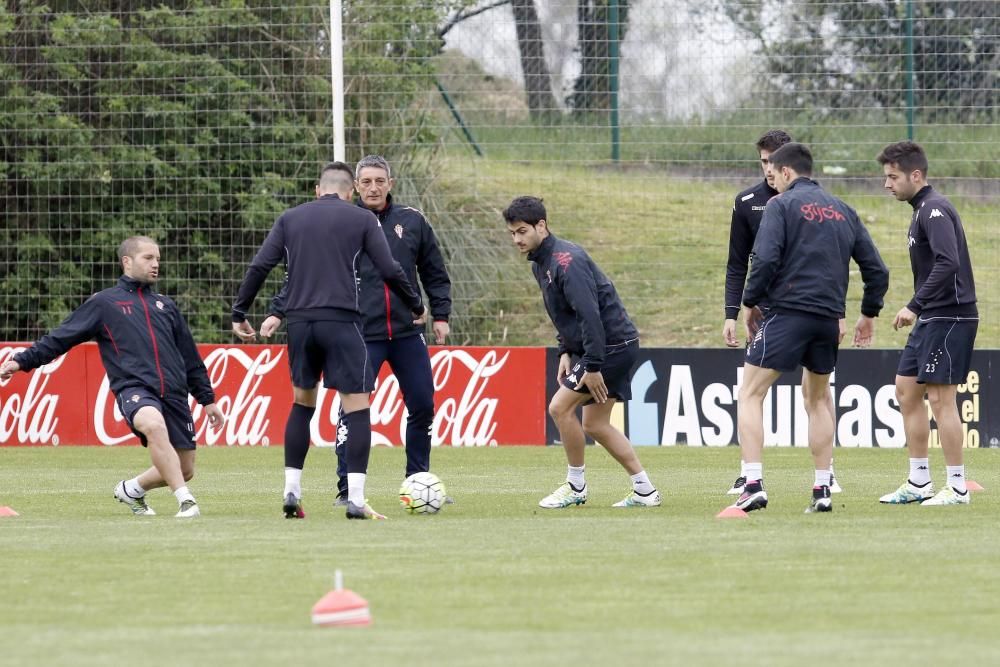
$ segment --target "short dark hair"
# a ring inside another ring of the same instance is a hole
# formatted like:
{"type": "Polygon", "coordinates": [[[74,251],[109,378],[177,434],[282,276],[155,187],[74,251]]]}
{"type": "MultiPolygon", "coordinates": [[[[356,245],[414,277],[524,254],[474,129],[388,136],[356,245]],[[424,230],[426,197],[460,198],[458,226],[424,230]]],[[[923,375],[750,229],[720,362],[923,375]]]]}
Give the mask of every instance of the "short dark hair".
{"type": "Polygon", "coordinates": [[[156,241],[147,236],[135,235],[124,240],[120,245],[118,249],[118,259],[120,263],[123,257],[134,258],[138,252],[141,244],[148,244],[157,245],[156,241]]]}
{"type": "Polygon", "coordinates": [[[769,155],[768,161],[776,168],[789,167],[798,174],[804,176],[811,176],[813,169],[813,157],[809,149],[803,144],[794,142],[790,142],[782,146],[769,155]]]}
{"type": "Polygon", "coordinates": [[[532,196],[521,196],[514,199],[508,207],[503,212],[503,216],[507,224],[511,224],[517,221],[524,222],[533,226],[537,225],[540,220],[547,220],[546,210],[542,199],[532,196]]]}
{"type": "Polygon", "coordinates": [[[333,188],[339,191],[341,191],[349,187],[353,188],[354,176],[351,166],[341,161],[333,161],[326,164],[321,170],[319,178],[319,185],[321,189],[333,188]],[[337,172],[343,172],[344,176],[340,176],[337,172]]]}
{"type": "Polygon", "coordinates": [[[758,151],[765,150],[772,152],[786,144],[792,142],[792,137],[786,131],[778,129],[774,129],[763,134],[757,141],[755,145],[758,151]]]}
{"type": "Polygon", "coordinates": [[[919,144],[911,141],[900,141],[886,146],[876,158],[880,165],[888,164],[897,166],[902,171],[908,173],[919,169],[926,177],[928,169],[928,162],[925,152],[919,144]]]}

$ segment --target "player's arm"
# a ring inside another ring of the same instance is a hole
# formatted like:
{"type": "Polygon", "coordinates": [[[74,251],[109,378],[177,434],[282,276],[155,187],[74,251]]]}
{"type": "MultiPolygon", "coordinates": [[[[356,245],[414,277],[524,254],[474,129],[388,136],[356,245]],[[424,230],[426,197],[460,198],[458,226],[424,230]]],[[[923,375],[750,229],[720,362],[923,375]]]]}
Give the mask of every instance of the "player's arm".
{"type": "Polygon", "coordinates": [[[262,338],[269,338],[275,333],[280,326],[285,315],[288,290],[288,274],[287,267],[281,288],[272,299],[268,311],[268,315],[262,323],[260,329],[260,334],[262,338]]]}
{"type": "Polygon", "coordinates": [[[607,389],[601,371],[604,360],[606,344],[606,337],[600,313],[596,280],[588,262],[582,257],[574,256],[571,262],[565,267],[561,267],[555,279],[570,307],[574,310],[581,333],[583,352],[581,363],[584,369],[584,373],[577,388],[585,385],[598,403],[604,403],[607,399],[607,389]]]}
{"type": "Polygon", "coordinates": [[[864,285],[861,306],[861,315],[855,327],[854,346],[867,347],[872,344],[874,335],[874,320],[879,314],[883,306],[883,301],[889,285],[889,272],[864,224],[854,214],[853,222],[858,230],[852,250],[852,257],[859,267],[864,285]]]}
{"type": "Polygon", "coordinates": [[[90,340],[97,336],[102,326],[100,295],[94,295],[72,313],[56,328],[41,338],[29,348],[17,354],[5,364],[0,373],[7,376],[18,370],[29,371],[52,361],[80,343],[90,340]]]}
{"type": "Polygon", "coordinates": [[[425,311],[420,294],[410,282],[400,264],[393,258],[387,241],[374,215],[370,213],[370,224],[365,227],[363,242],[363,249],[372,261],[383,280],[404,302],[413,314],[417,321],[421,321],[425,311]]]}
{"type": "Polygon", "coordinates": [[[750,254],[752,250],[754,238],[749,224],[740,208],[738,199],[734,204],[732,212],[729,245],[729,253],[726,269],[724,304],[725,318],[723,332],[724,342],[731,347],[740,346],[736,336],[736,322],[739,314],[742,294],[747,275],[750,254]]]}
{"type": "Polygon", "coordinates": [[[934,218],[927,218],[918,222],[926,235],[933,257],[933,266],[925,281],[907,305],[907,308],[916,314],[920,314],[924,304],[946,289],[946,285],[951,285],[959,269],[959,261],[958,240],[956,230],[957,224],[947,208],[934,208],[942,215],[934,218]]]}
{"type": "Polygon", "coordinates": [[[425,219],[421,218],[421,236],[417,259],[417,269],[420,281],[427,295],[432,321],[432,327],[436,343],[443,345],[450,330],[449,321],[452,306],[451,293],[451,281],[433,229],[425,219]]]}
{"type": "Polygon", "coordinates": [[[252,327],[246,322],[248,313],[259,290],[270,271],[285,257],[284,217],[279,217],[272,228],[248,269],[242,281],[235,301],[232,307],[232,319],[234,332],[244,341],[253,340],[255,333],[252,327]]]}

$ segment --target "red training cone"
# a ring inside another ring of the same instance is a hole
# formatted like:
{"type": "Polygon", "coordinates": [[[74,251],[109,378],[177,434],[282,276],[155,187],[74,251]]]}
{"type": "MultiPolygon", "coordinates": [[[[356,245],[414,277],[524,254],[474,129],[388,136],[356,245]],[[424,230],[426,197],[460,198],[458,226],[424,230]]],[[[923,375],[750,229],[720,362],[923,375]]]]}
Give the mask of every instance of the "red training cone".
{"type": "Polygon", "coordinates": [[[728,506],[716,515],[716,518],[724,519],[725,518],[734,518],[743,519],[747,518],[747,513],[743,510],[734,506],[728,506]]]}
{"type": "Polygon", "coordinates": [[[9,506],[0,506],[0,517],[12,517],[19,516],[19,514],[9,506]]]}
{"type": "Polygon", "coordinates": [[[975,492],[984,491],[984,487],[983,487],[978,483],[968,479],[966,483],[968,491],[971,491],[975,492]]]}
{"type": "Polygon", "coordinates": [[[337,569],[336,574],[336,587],[317,602],[312,609],[312,624],[326,627],[337,626],[366,626],[371,624],[372,620],[367,600],[351,590],[342,588],[342,573],[337,569]]]}

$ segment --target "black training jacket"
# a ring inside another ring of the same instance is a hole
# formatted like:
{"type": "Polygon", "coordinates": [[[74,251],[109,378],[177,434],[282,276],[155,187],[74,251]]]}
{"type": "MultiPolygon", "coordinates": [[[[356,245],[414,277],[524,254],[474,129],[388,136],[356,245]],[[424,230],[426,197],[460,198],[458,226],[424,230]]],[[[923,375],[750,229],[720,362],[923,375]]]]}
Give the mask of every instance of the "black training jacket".
{"type": "Polygon", "coordinates": [[[174,302],[164,295],[152,291],[149,286],[122,275],[116,286],[96,293],[72,313],[55,329],[41,338],[28,349],[13,357],[25,372],[48,363],[82,342],[96,339],[111,389],[116,395],[131,387],[143,387],[160,396],[172,396],[187,399],[189,392],[203,406],[213,403],[215,398],[206,369],[187,324],[174,302]]]}
{"type": "Polygon", "coordinates": [[[962,222],[954,206],[944,197],[928,185],[921,189],[910,202],[914,210],[908,234],[909,257],[914,278],[914,295],[907,307],[924,318],[937,317],[978,316],[974,281],[969,252],[962,222]]]}
{"type": "Polygon", "coordinates": [[[739,193],[736,197],[732,213],[729,243],[729,253],[726,268],[725,291],[725,319],[737,319],[740,309],[741,299],[748,270],[750,256],[766,203],[778,193],[764,179],[758,184],[739,193]]]}
{"type": "Polygon", "coordinates": [[[748,307],[756,306],[765,299],[772,309],[801,311],[823,317],[844,318],[851,258],[858,264],[864,283],[861,313],[873,318],[881,312],[890,274],[868,232],[855,211],[842,201],[826,192],[812,179],[800,176],[784,193],[772,198],[767,204],[753,248],[751,268],[742,301],[748,307]]]}
{"type": "Polygon", "coordinates": [[[560,354],[567,352],[580,357],[585,369],[590,372],[600,371],[604,360],[606,347],[623,343],[638,338],[637,329],[629,318],[613,284],[581,247],[549,234],[536,249],[528,254],[534,275],[541,289],[546,310],[557,331],[560,354]]]}
{"type": "MultiPolygon", "coordinates": [[[[432,321],[448,321],[451,313],[451,282],[432,227],[419,210],[394,204],[390,194],[387,207],[376,214],[394,259],[399,263],[413,286],[422,285],[427,295],[432,321]]],[[[359,259],[359,303],[365,339],[369,341],[388,340],[419,334],[425,330],[425,326],[413,324],[413,317],[403,300],[387,286],[371,260],[366,255],[359,259]]],[[[287,284],[273,299],[269,313],[284,317],[286,308],[287,284]]]]}
{"type": "Polygon", "coordinates": [[[403,300],[407,308],[418,314],[423,312],[421,297],[408,280],[402,268],[393,258],[374,214],[334,195],[324,196],[286,211],[278,218],[247,271],[232,309],[232,322],[243,322],[268,272],[284,258],[286,268],[286,284],[285,315],[290,320],[324,320],[357,321],[359,317],[357,274],[362,254],[370,257],[382,278],[403,300]]]}

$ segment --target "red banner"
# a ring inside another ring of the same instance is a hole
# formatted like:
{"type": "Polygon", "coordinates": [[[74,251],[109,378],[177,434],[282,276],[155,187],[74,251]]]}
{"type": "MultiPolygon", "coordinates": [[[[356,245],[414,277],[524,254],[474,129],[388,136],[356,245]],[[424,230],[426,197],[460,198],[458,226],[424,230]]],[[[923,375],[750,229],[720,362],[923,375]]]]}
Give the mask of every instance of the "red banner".
{"type": "MultiPolygon", "coordinates": [[[[539,445],[545,444],[545,348],[432,347],[430,351],[435,390],[435,417],[432,429],[432,444],[456,446],[539,445]]],[[[31,373],[18,373],[0,385],[0,445],[104,445],[137,444],[116,405],[95,343],[87,343],[31,373]]],[[[293,397],[285,347],[276,345],[199,345],[216,395],[216,403],[227,419],[220,429],[210,427],[201,409],[190,397],[198,444],[268,446],[283,442],[285,421],[293,397]]],[[[406,410],[395,378],[384,365],[371,398],[372,442],[376,445],[400,445],[404,439],[406,410]]],[[[334,444],[339,400],[337,393],[320,388],[316,413],[311,425],[312,442],[319,447],[334,444]]],[[[19,343],[0,343],[0,364],[27,346],[19,343]]]]}

